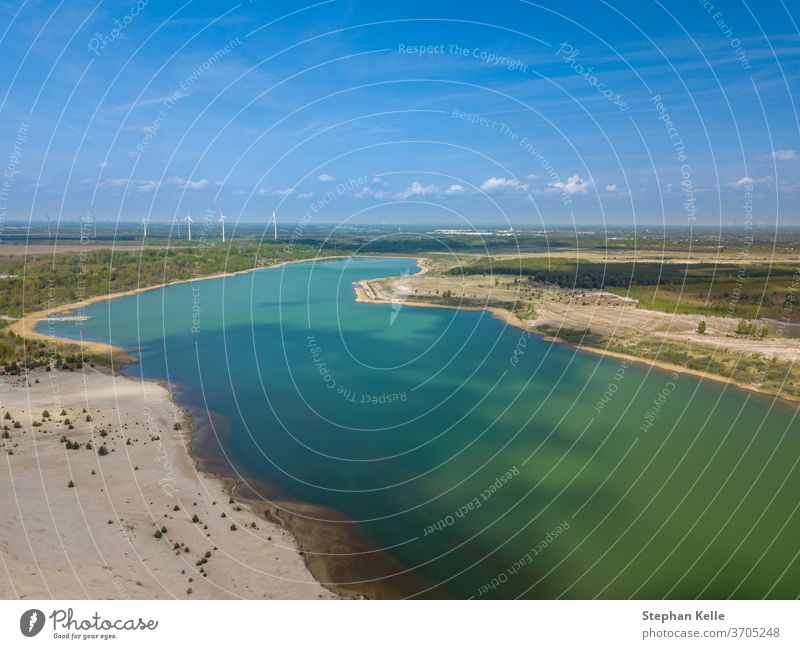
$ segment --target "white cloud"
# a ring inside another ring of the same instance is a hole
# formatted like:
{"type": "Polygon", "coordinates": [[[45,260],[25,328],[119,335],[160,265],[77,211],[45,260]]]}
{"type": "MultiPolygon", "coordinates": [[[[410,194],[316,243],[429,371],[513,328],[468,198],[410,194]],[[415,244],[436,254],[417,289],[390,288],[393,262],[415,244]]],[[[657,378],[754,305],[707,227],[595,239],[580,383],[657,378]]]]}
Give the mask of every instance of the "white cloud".
{"type": "Polygon", "coordinates": [[[450,195],[464,194],[468,191],[463,185],[459,184],[452,184],[445,192],[445,194],[450,195]]]}
{"type": "Polygon", "coordinates": [[[389,193],[383,190],[374,190],[369,187],[365,187],[353,195],[357,198],[363,198],[368,197],[379,198],[383,198],[389,195],[389,193]]]}
{"type": "Polygon", "coordinates": [[[560,181],[549,183],[546,191],[553,192],[564,193],[570,195],[585,194],[594,184],[591,178],[587,181],[577,174],[568,177],[566,182],[560,181]]]}
{"type": "Polygon", "coordinates": [[[182,91],[176,91],[168,95],[140,100],[135,102],[117,106],[111,109],[113,111],[129,111],[138,108],[157,104],[161,104],[168,100],[172,100],[174,102],[187,96],[182,91]]]}
{"type": "Polygon", "coordinates": [[[325,173],[318,175],[318,180],[322,182],[332,182],[336,180],[337,179],[333,176],[329,174],[325,173]]]}
{"type": "Polygon", "coordinates": [[[526,175],[526,180],[528,180],[530,181],[538,179],[538,176],[535,174],[531,174],[533,173],[526,175]]]}
{"type": "Polygon", "coordinates": [[[160,185],[159,181],[153,180],[147,180],[143,181],[136,182],[136,191],[140,193],[149,193],[157,189],[160,185]]]}
{"type": "Polygon", "coordinates": [[[314,193],[310,191],[308,192],[304,192],[297,195],[297,198],[302,199],[308,199],[313,197],[314,193]]]}
{"type": "Polygon", "coordinates": [[[401,199],[405,199],[413,196],[418,197],[439,193],[439,187],[433,184],[424,186],[420,183],[415,181],[406,190],[395,195],[396,198],[401,199]]]}
{"type": "Polygon", "coordinates": [[[99,182],[97,185],[98,188],[118,188],[127,186],[131,180],[128,178],[109,178],[99,182]]]}
{"type": "Polygon", "coordinates": [[[146,135],[149,134],[155,134],[157,131],[157,127],[150,125],[144,126],[126,125],[123,129],[128,132],[146,135]]]}
{"type": "Polygon", "coordinates": [[[203,189],[209,185],[209,180],[205,179],[194,181],[187,180],[179,176],[175,176],[168,179],[169,183],[183,188],[187,190],[199,190],[203,189]]]}
{"type": "Polygon", "coordinates": [[[625,197],[629,196],[629,191],[625,188],[613,183],[605,186],[605,191],[606,195],[620,197],[625,197]]]}
{"type": "Polygon", "coordinates": [[[744,176],[738,180],[728,183],[728,187],[741,187],[749,185],[769,185],[771,182],[771,178],[767,176],[757,179],[755,179],[749,176],[744,176]]]}
{"type": "Polygon", "coordinates": [[[772,158],[779,161],[788,161],[797,159],[797,152],[793,150],[789,149],[780,149],[772,152],[772,158]]]}
{"type": "Polygon", "coordinates": [[[264,188],[259,188],[255,193],[259,196],[276,196],[287,197],[295,194],[296,190],[293,188],[288,188],[277,190],[272,190],[264,188]]]}
{"type": "Polygon", "coordinates": [[[374,176],[371,181],[373,185],[374,184],[381,184],[383,183],[382,179],[378,176],[374,176]]]}
{"type": "Polygon", "coordinates": [[[98,166],[101,170],[102,169],[109,167],[109,163],[107,161],[103,161],[98,164],[98,166]]]}
{"type": "MultiPolygon", "coordinates": [[[[157,180],[152,180],[135,181],[129,178],[107,178],[96,184],[97,188],[124,188],[129,187],[140,193],[147,193],[156,189],[161,185],[157,180]]],[[[87,179],[82,182],[86,185],[91,185],[95,183],[92,179],[87,179]]]]}
{"type": "Polygon", "coordinates": [[[486,192],[507,191],[518,191],[527,190],[528,186],[529,185],[521,183],[515,179],[511,179],[492,177],[482,183],[480,187],[481,190],[486,192]]]}

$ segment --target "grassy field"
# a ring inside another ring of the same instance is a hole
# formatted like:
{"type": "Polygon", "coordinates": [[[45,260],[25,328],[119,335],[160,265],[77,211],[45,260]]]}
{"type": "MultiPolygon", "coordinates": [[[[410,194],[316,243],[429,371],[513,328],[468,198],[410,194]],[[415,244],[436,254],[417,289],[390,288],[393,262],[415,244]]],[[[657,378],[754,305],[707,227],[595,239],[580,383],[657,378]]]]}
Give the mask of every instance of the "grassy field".
{"type": "Polygon", "coordinates": [[[800,271],[786,264],[749,264],[723,263],[665,264],[582,261],[568,258],[521,257],[514,259],[498,259],[486,257],[446,271],[452,275],[505,275],[521,277],[528,281],[552,285],[562,288],[605,290],[638,300],[641,307],[672,313],[712,315],[753,319],[760,317],[778,318],[785,317],[792,322],[800,322],[800,312],[793,308],[794,294],[800,286],[800,271]]]}

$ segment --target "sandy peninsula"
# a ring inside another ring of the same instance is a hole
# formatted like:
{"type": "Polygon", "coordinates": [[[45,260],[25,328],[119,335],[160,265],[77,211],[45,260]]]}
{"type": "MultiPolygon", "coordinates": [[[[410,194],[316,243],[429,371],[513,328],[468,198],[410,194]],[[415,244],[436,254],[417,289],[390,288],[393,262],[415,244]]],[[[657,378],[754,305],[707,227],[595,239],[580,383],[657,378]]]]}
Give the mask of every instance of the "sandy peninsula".
{"type": "Polygon", "coordinates": [[[336,597],[313,578],[292,535],[245,500],[234,500],[227,482],[198,471],[188,452],[189,424],[183,412],[174,406],[166,387],[85,366],[80,372],[34,370],[26,376],[0,376],[0,416],[4,425],[0,466],[0,593],[0,598],[32,599],[73,598],[111,599],[190,598],[241,598],[312,599],[336,597]]]}

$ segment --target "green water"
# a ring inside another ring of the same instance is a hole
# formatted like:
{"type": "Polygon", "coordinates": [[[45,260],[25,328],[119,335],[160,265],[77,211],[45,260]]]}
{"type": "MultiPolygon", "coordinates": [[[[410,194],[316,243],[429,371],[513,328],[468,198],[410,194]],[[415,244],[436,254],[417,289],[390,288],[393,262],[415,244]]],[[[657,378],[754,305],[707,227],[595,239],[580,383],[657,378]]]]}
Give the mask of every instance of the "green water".
{"type": "Polygon", "coordinates": [[[58,334],[107,342],[137,350],[141,363],[125,368],[129,374],[165,379],[181,387],[179,399],[194,410],[198,426],[215,426],[233,470],[268,482],[294,498],[338,510],[356,522],[372,543],[437,587],[439,596],[495,598],[658,598],[797,597],[800,592],[800,436],[792,407],[718,384],[634,366],[540,341],[480,312],[356,303],[352,281],[416,271],[413,260],[363,258],[284,266],[248,274],[168,287],[87,307],[88,322],[55,324],[58,334]],[[605,391],[612,395],[597,409],[605,391]]]}

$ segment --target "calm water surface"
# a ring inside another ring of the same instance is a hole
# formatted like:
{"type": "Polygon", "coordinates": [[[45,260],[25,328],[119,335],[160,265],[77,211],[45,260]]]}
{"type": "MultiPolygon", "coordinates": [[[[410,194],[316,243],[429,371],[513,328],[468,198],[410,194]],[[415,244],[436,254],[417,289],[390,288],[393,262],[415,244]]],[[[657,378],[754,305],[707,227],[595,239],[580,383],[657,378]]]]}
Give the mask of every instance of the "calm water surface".
{"type": "Polygon", "coordinates": [[[139,350],[140,364],[127,366],[126,373],[167,380],[182,386],[180,399],[196,413],[214,413],[214,424],[224,429],[224,450],[237,471],[266,481],[296,499],[338,510],[357,523],[373,544],[453,597],[683,598],[796,597],[800,594],[800,431],[792,407],[717,384],[621,363],[529,337],[482,312],[355,303],[352,281],[417,271],[414,260],[360,258],[284,266],[231,277],[172,286],[87,307],[88,321],[56,323],[56,332],[139,350]]]}

